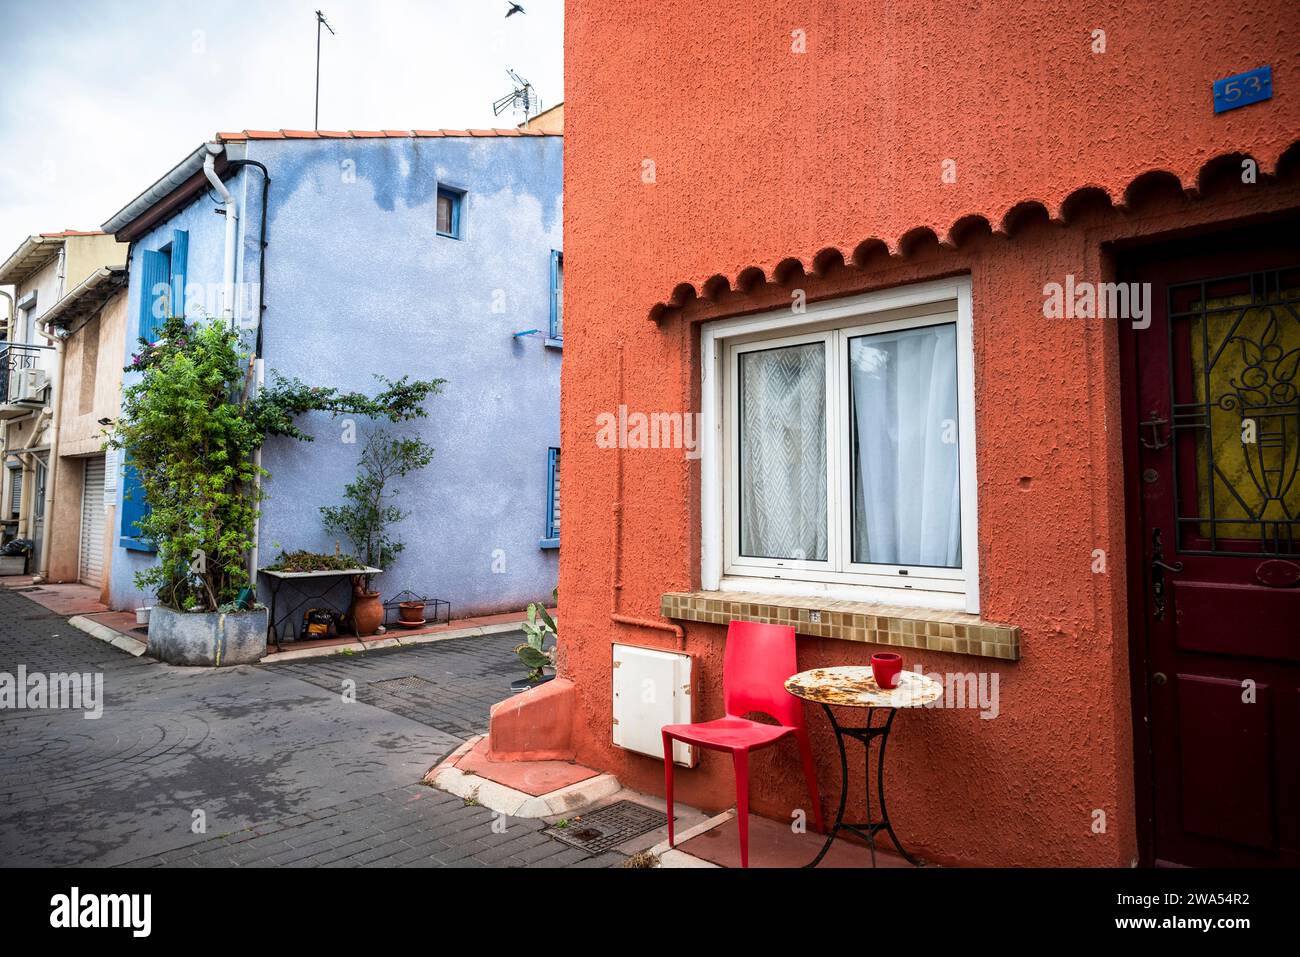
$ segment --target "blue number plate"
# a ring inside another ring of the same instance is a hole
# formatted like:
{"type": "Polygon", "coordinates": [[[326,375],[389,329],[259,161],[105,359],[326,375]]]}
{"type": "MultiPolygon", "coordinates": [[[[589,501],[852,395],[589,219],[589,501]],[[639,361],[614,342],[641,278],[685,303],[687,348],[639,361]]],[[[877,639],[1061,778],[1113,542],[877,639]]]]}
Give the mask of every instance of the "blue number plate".
{"type": "Polygon", "coordinates": [[[1271,66],[1265,66],[1253,70],[1215,81],[1213,85],[1214,113],[1219,113],[1257,102],[1272,98],[1271,66]]]}

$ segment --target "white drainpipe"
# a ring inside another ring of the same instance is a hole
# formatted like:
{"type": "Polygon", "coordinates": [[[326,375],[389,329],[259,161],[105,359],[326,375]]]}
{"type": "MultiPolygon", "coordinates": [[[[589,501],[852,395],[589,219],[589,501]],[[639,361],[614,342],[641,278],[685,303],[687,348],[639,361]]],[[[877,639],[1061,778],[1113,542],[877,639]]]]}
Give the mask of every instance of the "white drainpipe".
{"type": "MultiPolygon", "coordinates": [[[[223,295],[222,316],[233,328],[237,328],[235,287],[238,214],[236,201],[215,171],[215,157],[224,151],[224,145],[217,143],[208,143],[204,164],[204,171],[208,180],[220,196],[225,210],[226,219],[225,244],[223,270],[223,295]]],[[[256,594],[260,539],[260,514],[253,531],[253,541],[249,556],[250,583],[256,594]]],[[[260,391],[264,378],[264,368],[260,359],[254,358],[256,389],[260,391]]],[[[261,468],[261,448],[254,452],[253,460],[255,467],[261,468]]],[[[259,477],[254,480],[254,488],[260,490],[261,482],[259,477]]]]}
{"type": "MultiPolygon", "coordinates": [[[[69,331],[62,329],[56,330],[48,324],[38,322],[38,328],[44,336],[53,340],[55,352],[51,370],[50,397],[51,422],[49,426],[45,498],[44,505],[40,565],[33,582],[40,583],[47,581],[51,554],[54,505],[59,474],[59,435],[61,420],[64,344],[69,331]]],[[[54,302],[58,302],[64,294],[66,282],[66,244],[59,249],[54,302]]]]}
{"type": "Polygon", "coordinates": [[[223,269],[223,292],[222,317],[233,326],[235,318],[234,313],[235,294],[234,296],[238,215],[237,202],[215,171],[215,157],[224,151],[224,146],[219,143],[208,143],[203,169],[207,179],[220,196],[225,212],[225,239],[223,269]]]}

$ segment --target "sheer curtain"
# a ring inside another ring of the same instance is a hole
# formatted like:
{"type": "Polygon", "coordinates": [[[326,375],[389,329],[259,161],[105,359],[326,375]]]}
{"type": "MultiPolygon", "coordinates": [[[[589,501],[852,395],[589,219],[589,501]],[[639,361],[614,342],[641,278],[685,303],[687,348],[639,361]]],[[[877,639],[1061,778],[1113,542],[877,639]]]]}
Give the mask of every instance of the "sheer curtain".
{"type": "Polygon", "coordinates": [[[739,448],[740,554],[751,557],[827,560],[826,346],[822,341],[808,344],[741,353],[738,362],[739,390],[739,448]]]}
{"type": "Polygon", "coordinates": [[[955,326],[940,325],[850,338],[851,413],[854,435],[851,456],[853,496],[852,558],[856,562],[957,568],[961,566],[959,464],[955,326]]]}

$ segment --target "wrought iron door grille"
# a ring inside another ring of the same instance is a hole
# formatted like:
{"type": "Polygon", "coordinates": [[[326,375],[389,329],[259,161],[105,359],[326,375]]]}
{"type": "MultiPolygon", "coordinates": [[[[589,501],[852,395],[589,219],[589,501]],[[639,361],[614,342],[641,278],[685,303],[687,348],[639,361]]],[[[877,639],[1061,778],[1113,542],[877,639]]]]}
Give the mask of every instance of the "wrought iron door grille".
{"type": "Polygon", "coordinates": [[[1226,554],[1257,557],[1294,556],[1300,548],[1300,267],[1171,285],[1168,290],[1172,468],[1177,512],[1179,552],[1191,554],[1226,554]]]}

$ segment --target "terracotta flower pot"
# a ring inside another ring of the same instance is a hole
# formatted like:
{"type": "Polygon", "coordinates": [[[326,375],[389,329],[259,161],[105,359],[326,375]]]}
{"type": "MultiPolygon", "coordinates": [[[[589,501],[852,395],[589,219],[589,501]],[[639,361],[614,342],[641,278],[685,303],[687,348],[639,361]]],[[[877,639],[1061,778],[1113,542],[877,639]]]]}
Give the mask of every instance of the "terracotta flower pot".
{"type": "Polygon", "coordinates": [[[362,637],[374,635],[383,621],[384,611],[379,592],[367,592],[354,589],[350,615],[356,635],[362,637]]]}
{"type": "Polygon", "coordinates": [[[422,623],[424,619],[425,602],[421,601],[404,601],[399,603],[399,617],[401,621],[412,623],[422,623]]]}

